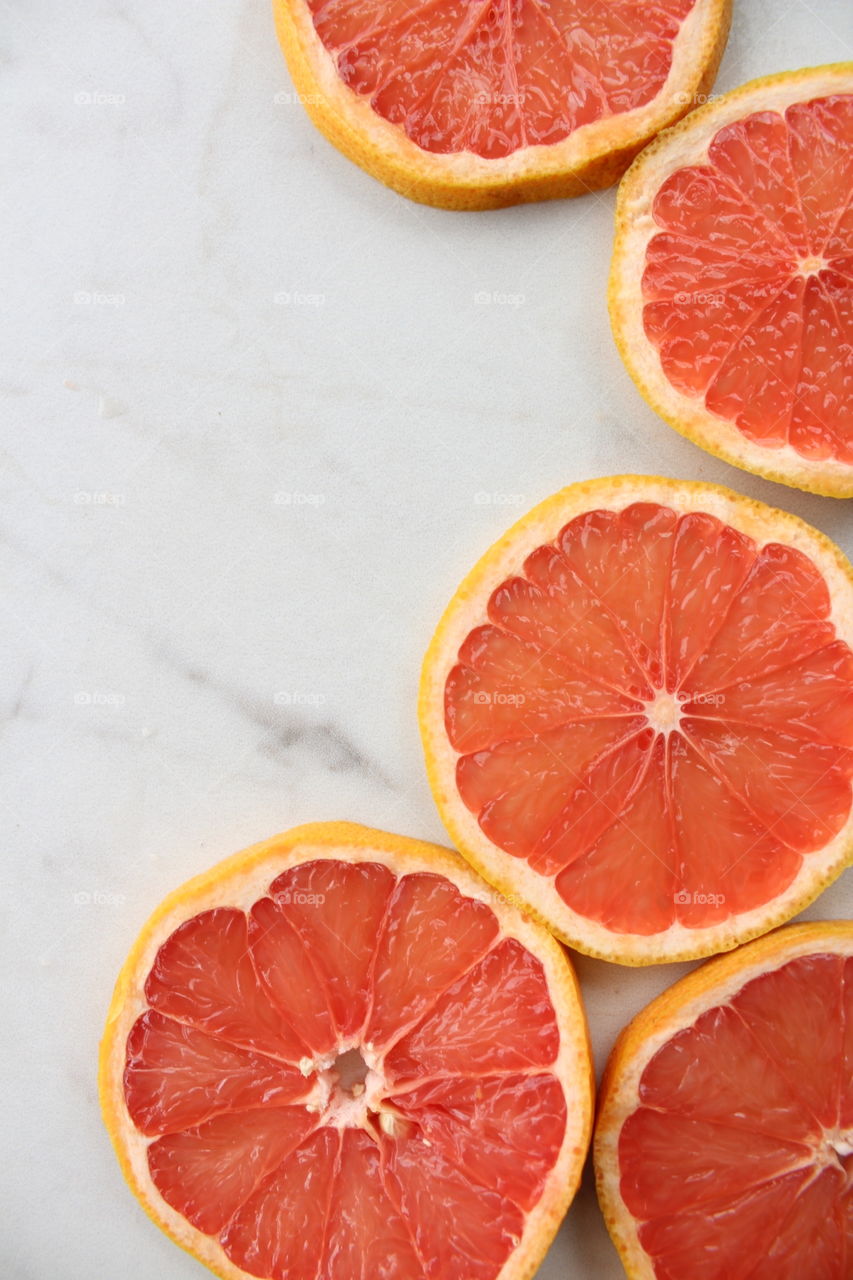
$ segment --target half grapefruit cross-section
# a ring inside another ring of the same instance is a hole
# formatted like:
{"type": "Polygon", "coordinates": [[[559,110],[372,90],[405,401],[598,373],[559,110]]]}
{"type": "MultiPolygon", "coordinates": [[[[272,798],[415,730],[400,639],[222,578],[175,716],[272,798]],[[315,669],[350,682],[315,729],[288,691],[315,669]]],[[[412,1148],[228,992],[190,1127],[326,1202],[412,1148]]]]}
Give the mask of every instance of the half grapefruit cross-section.
{"type": "Polygon", "coordinates": [[[794,517],[712,485],[628,476],[575,484],[536,507],[487,552],[454,595],[429,648],[422,675],[420,717],[429,778],[441,815],[456,845],[487,879],[525,903],[557,936],[582,951],[628,964],[693,958],[735,946],[794,915],[846,866],[853,855],[853,570],[833,543],[794,517]]]}
{"type": "Polygon", "coordinates": [[[768,77],[715,100],[660,137],[638,159],[620,186],[609,306],[615,337],[626,366],[649,404],[680,432],[729,462],[775,480],[831,496],[853,496],[853,62],[768,77]]]}
{"type": "Polygon", "coordinates": [[[617,1041],[603,1080],[595,1143],[595,1162],[600,1202],[610,1231],[631,1280],[848,1280],[853,1272],[853,924],[846,921],[789,926],[702,967],[670,988],[638,1015],[617,1041]]]}
{"type": "Polygon", "coordinates": [[[573,971],[557,943],[486,886],[449,850],[347,824],[323,824],[296,829],[233,857],[171,895],[145,926],[119,978],[102,1043],[100,1085],[104,1116],[127,1180],[146,1211],[167,1234],[226,1280],[316,1280],[318,1273],[330,1280],[526,1280],[535,1272],[577,1187],[591,1131],[592,1075],[584,1015],[573,971]]]}
{"type": "Polygon", "coordinates": [[[613,183],[644,143],[683,114],[712,83],[727,37],[731,0],[660,0],[652,5],[628,0],[313,0],[273,0],[278,31],[299,97],[322,132],[343,152],[377,178],[415,200],[453,209],[493,208],[524,201],[575,195],[613,183]]]}

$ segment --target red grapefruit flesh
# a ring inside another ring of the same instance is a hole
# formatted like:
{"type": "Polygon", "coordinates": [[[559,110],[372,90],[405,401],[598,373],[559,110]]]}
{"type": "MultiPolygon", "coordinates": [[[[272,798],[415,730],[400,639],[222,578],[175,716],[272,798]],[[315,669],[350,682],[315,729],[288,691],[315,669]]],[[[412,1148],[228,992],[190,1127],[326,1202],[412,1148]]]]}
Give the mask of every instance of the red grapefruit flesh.
{"type": "Polygon", "coordinates": [[[372,174],[414,198],[449,208],[480,208],[580,192],[612,183],[648,138],[685,113],[698,94],[710,88],[728,33],[730,0],[661,0],[652,6],[632,0],[418,0],[274,0],[278,31],[297,90],[312,118],[335,144],[372,174]]]}
{"type": "Polygon", "coordinates": [[[390,1280],[482,1280],[529,1275],[553,1234],[580,1168],[589,1116],[589,1065],[580,1007],[567,965],[553,941],[505,905],[490,906],[472,874],[443,850],[332,824],[306,830],[295,853],[286,837],[208,875],[201,894],[189,885],[143,938],[146,959],[132,955],[104,1047],[103,1101],[111,1131],[143,1205],[177,1240],[224,1276],[300,1280],[386,1277],[390,1280]]]}
{"type": "Polygon", "coordinates": [[[620,1040],[606,1074],[596,1144],[600,1197],[611,1230],[630,1275],[690,1280],[847,1280],[853,1265],[853,945],[853,925],[795,925],[695,973],[669,991],[639,1016],[620,1040]]]}
{"type": "Polygon", "coordinates": [[[452,603],[425,667],[422,722],[433,785],[452,834],[477,867],[505,890],[511,887],[571,944],[617,959],[667,959],[734,944],[740,934],[800,895],[807,880],[822,876],[828,851],[849,850],[853,769],[853,662],[850,576],[836,576],[818,542],[791,536],[778,512],[700,487],[630,478],[593,483],[606,500],[583,502],[583,485],[533,512],[487,555],[452,603]]]}
{"type": "Polygon", "coordinates": [[[527,0],[514,4],[484,0],[472,5],[463,1],[381,4],[376,0],[308,0],[316,31],[334,60],[343,82],[357,94],[368,97],[375,112],[400,128],[419,148],[436,153],[469,152],[490,159],[504,157],[524,146],[553,144],[593,121],[644,106],[661,91],[671,67],[673,43],[695,0],[665,0],[652,8],[629,0],[594,4],[565,0],[543,7],[527,0]]]}
{"type": "Polygon", "coordinates": [[[853,211],[848,204],[853,185],[853,95],[838,95],[792,105],[782,114],[757,112],[720,130],[710,142],[707,165],[677,170],[657,193],[652,211],[661,230],[649,244],[644,282],[644,326],[672,383],[688,394],[702,391],[708,410],[735,422],[745,435],[770,447],[789,442],[802,455],[853,462],[853,211]],[[838,335],[838,346],[827,348],[826,335],[838,335]]]}
{"type": "Polygon", "coordinates": [[[649,402],[688,436],[739,465],[815,491],[849,497],[853,487],[853,63],[771,77],[715,101],[643,154],[626,178],[617,215],[618,230],[611,282],[611,311],[622,356],[649,402]]]}

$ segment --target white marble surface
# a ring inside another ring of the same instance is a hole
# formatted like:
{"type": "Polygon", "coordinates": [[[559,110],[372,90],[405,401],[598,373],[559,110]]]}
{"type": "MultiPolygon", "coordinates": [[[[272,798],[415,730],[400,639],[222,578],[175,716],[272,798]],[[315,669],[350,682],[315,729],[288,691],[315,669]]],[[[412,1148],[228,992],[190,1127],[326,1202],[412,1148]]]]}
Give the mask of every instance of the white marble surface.
{"type": "MultiPolygon", "coordinates": [[[[20,0],[2,4],[4,337],[2,384],[3,744],[2,1121],[0,1274],[8,1280],[192,1280],[203,1272],[147,1223],[125,1188],[99,1120],[95,1076],[97,1041],[115,973],[140,925],[165,892],[227,853],[296,822],[338,816],[439,840],[443,834],[425,782],[414,712],[418,666],[433,625],[463,571],[523,508],[571,480],[618,470],[715,479],[798,512],[853,551],[849,507],[753,479],[709,458],[655,419],[623,372],[609,336],[604,297],[614,194],[490,214],[456,215],[416,207],[382,188],[334,152],[294,104],[266,2],[20,0]]],[[[853,56],[853,13],[847,0],[740,0],[719,88],[779,69],[853,56]]],[[[622,1022],[676,975],[673,969],[639,972],[580,961],[599,1066],[622,1022]]],[[[541,1271],[541,1279],[615,1280],[621,1273],[587,1184],[541,1271]]],[[[850,915],[853,887],[849,874],[809,914],[850,915]]]]}

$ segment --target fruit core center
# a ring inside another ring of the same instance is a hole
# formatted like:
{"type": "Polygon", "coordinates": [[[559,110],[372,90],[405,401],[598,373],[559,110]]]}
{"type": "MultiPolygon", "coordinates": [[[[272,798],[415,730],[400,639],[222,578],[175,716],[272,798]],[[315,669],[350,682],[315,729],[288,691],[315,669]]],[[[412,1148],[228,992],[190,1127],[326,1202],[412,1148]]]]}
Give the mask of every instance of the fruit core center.
{"type": "Polygon", "coordinates": [[[853,1133],[848,1133],[844,1134],[835,1134],[829,1138],[829,1145],[839,1159],[846,1165],[853,1153],[853,1133]]]}
{"type": "Polygon", "coordinates": [[[322,1114],[325,1123],[341,1128],[365,1127],[381,1108],[384,1091],[384,1082],[381,1070],[371,1065],[369,1052],[365,1055],[357,1046],[342,1050],[335,1056],[330,1056],[317,1072],[314,1090],[307,1104],[309,1108],[322,1114]]]}
{"type": "Polygon", "coordinates": [[[853,1184],[853,1131],[844,1131],[839,1128],[825,1130],[820,1134],[815,1135],[813,1158],[816,1168],[821,1171],[828,1167],[840,1170],[846,1175],[848,1184],[853,1184]]]}
{"type": "Polygon", "coordinates": [[[808,256],[800,259],[798,264],[801,275],[806,277],[818,274],[827,264],[823,258],[818,256],[808,256]]]}
{"type": "Polygon", "coordinates": [[[358,1048],[353,1048],[337,1056],[331,1068],[337,1078],[335,1087],[338,1091],[351,1097],[358,1096],[364,1092],[364,1087],[369,1068],[358,1048]]]}
{"type": "Polygon", "coordinates": [[[680,703],[676,695],[660,690],[652,700],[645,702],[645,715],[651,727],[658,733],[668,733],[678,728],[681,720],[681,708],[680,703]]]}
{"type": "Polygon", "coordinates": [[[398,1141],[416,1132],[416,1125],[398,1110],[386,1095],[387,1088],[380,1061],[367,1045],[363,1051],[357,1047],[349,1048],[326,1060],[328,1065],[318,1071],[314,1092],[307,1104],[308,1109],[319,1114],[323,1124],[340,1129],[358,1128],[367,1133],[374,1141],[379,1142],[381,1132],[398,1141]]]}

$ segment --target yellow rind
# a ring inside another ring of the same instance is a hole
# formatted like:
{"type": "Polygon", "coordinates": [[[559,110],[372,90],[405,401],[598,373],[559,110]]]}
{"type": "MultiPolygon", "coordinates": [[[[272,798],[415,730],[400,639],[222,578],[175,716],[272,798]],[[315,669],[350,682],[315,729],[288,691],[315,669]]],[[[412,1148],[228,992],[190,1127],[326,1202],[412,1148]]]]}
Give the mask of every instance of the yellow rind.
{"type": "MultiPolygon", "coordinates": [[[[251,1280],[247,1273],[229,1261],[220,1249],[205,1249],[206,1238],[165,1204],[151,1181],[144,1186],[130,1158],[130,1132],[133,1128],[124,1104],[121,1065],[124,1059],[123,1020],[148,971],[150,953],[180,922],[210,905],[211,898],[228,903],[228,884],[261,872],[269,864],[267,884],[284,869],[330,850],[385,854],[393,869],[395,856],[410,868],[416,865],[447,877],[468,892],[485,890],[458,853],[440,846],[346,822],[303,824],[230,856],[169,894],[148,918],[121,969],[114,990],[99,1051],[98,1085],[103,1119],[127,1183],[146,1215],[174,1242],[222,1280],[251,1280]]],[[[500,920],[515,918],[529,948],[543,964],[560,1029],[567,1075],[561,1079],[577,1115],[577,1142],[568,1146],[569,1129],[557,1164],[541,1198],[527,1219],[530,1225],[496,1280],[532,1280],[578,1188],[591,1137],[594,1105],[594,1078],[588,1029],[579,984],[567,954],[548,932],[523,917],[510,903],[489,900],[500,920]]]]}
{"type": "Polygon", "coordinates": [[[672,985],[648,1005],[621,1031],[611,1052],[601,1081],[594,1141],[594,1160],[597,1192],[602,1213],[629,1280],[655,1280],[650,1258],[640,1243],[634,1219],[618,1192],[619,1176],[618,1161],[614,1158],[623,1121],[639,1103],[633,1084],[656,1046],[693,1022],[705,1008],[714,1007],[719,991],[724,999],[733,981],[740,987],[758,972],[768,971],[801,954],[809,954],[828,947],[853,955],[853,921],[821,921],[788,925],[726,955],[710,960],[672,985]],[[736,980],[748,970],[743,983],[736,980]]]}
{"type": "Polygon", "coordinates": [[[501,851],[482,835],[476,848],[470,834],[476,822],[467,814],[449,771],[441,762],[441,749],[447,741],[444,726],[444,684],[456,651],[448,637],[466,634],[485,619],[486,601],[503,573],[509,576],[534,546],[555,537],[569,517],[565,512],[611,506],[617,510],[633,501],[666,500],[668,491],[675,505],[695,497],[695,510],[721,504],[720,518],[729,519],[760,544],[771,540],[805,547],[825,577],[830,575],[837,594],[844,590],[843,615],[847,643],[853,642],[853,567],[837,546],[825,535],[797,517],[718,485],[695,481],[676,481],[660,476],[621,475],[578,482],[545,499],[510,527],[481,557],[464,578],[441,617],[423,660],[418,698],[418,716],[428,780],[438,811],[454,845],[481,876],[569,947],[586,955],[632,967],[692,960],[730,950],[786,922],[813,902],[853,861],[853,813],[848,821],[839,852],[823,874],[813,874],[805,888],[781,908],[770,905],[757,913],[754,924],[746,926],[731,922],[693,932],[689,942],[678,946],[661,946],[658,935],[628,935],[610,932],[605,945],[594,942],[577,923],[571,929],[550,910],[519,887],[522,860],[501,851]],[[523,555],[517,548],[528,543],[523,555]]]}
{"type": "Polygon", "coordinates": [[[577,196],[614,184],[646,143],[664,128],[683,116],[712,87],[725,46],[731,21],[731,0],[701,0],[703,11],[684,74],[664,90],[645,107],[579,129],[562,144],[527,147],[502,160],[487,161],[470,153],[448,156],[427,152],[412,143],[401,130],[385,121],[340,80],[332,60],[316,34],[305,0],[272,0],[276,29],[296,91],[313,123],[334,146],[373,177],[413,201],[450,210],[496,209],[520,203],[577,196]],[[566,146],[584,134],[580,145],[566,146]]]}
{"type": "Polygon", "coordinates": [[[637,283],[643,271],[632,236],[637,217],[648,212],[660,184],[654,176],[655,169],[687,142],[710,141],[722,122],[720,116],[735,104],[743,104],[744,112],[761,109],[763,97],[784,88],[802,86],[804,91],[796,100],[808,100],[815,82],[838,76],[839,91],[853,93],[853,62],[840,62],[761,77],[712,100],[664,131],[636,158],[619,185],[615,215],[615,238],[608,285],[608,305],[613,335],[623,363],[646,403],[665,421],[687,439],[723,461],[764,478],[808,492],[839,498],[853,497],[853,466],[831,460],[817,461],[798,456],[786,460],[781,451],[750,442],[733,423],[708,411],[700,400],[694,400],[676,391],[663,372],[657,352],[637,324],[637,283]]]}

